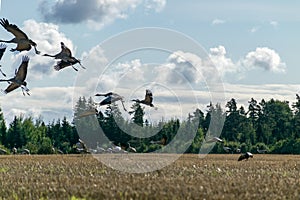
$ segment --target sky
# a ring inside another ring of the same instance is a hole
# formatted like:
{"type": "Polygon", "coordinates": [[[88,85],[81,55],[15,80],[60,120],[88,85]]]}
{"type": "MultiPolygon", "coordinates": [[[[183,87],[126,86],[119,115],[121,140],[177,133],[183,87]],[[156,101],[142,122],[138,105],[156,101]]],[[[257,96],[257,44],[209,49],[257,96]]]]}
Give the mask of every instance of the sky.
{"type": "MultiPolygon", "coordinates": [[[[204,111],[209,102],[218,103],[224,108],[227,101],[234,97],[239,105],[247,105],[247,101],[253,98],[259,101],[263,98],[267,100],[272,98],[294,102],[300,86],[298,61],[300,49],[300,15],[299,11],[300,1],[261,1],[257,0],[249,1],[234,0],[228,1],[214,0],[210,1],[182,0],[169,1],[165,0],[57,0],[53,1],[41,0],[20,1],[16,0],[1,0],[1,18],[6,18],[25,32],[35,42],[40,53],[57,54],[60,50],[60,42],[64,42],[72,51],[74,56],[81,59],[82,63],[87,69],[83,69],[77,64],[78,73],[70,67],[56,72],[53,67],[57,61],[34,53],[33,49],[25,52],[10,52],[9,48],[14,48],[16,44],[7,44],[8,47],[1,61],[2,69],[8,76],[13,77],[15,69],[20,65],[22,56],[27,54],[30,58],[27,79],[30,96],[23,96],[20,88],[8,94],[0,94],[0,105],[6,119],[10,121],[14,115],[39,116],[46,122],[65,117],[72,121],[74,104],[79,96],[91,96],[96,103],[102,100],[98,97],[94,97],[95,93],[114,91],[125,97],[125,104],[130,110],[132,99],[144,97],[146,88],[152,90],[154,98],[153,103],[158,109],[145,107],[146,118],[152,121],[176,117],[184,119],[197,108],[204,111]]],[[[0,26],[0,39],[9,40],[14,37],[0,26]]],[[[4,90],[8,85],[3,81],[0,86],[4,90]]],[[[123,111],[124,118],[131,117],[123,111]]]]}

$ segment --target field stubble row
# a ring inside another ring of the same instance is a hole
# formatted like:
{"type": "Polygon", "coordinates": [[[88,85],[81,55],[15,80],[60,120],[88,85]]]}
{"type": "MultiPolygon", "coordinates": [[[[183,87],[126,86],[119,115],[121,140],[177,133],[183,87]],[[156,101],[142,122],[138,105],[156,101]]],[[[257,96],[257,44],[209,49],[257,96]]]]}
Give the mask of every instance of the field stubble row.
{"type": "MultiPolygon", "coordinates": [[[[300,155],[254,155],[254,158],[247,161],[237,162],[238,155],[209,155],[201,159],[198,155],[187,154],[182,156],[172,164],[159,170],[145,173],[127,173],[115,170],[105,165],[90,155],[36,155],[0,156],[0,195],[2,199],[68,199],[72,197],[90,199],[205,199],[300,199],[300,155]]],[[[145,154],[141,155],[128,155],[128,163],[135,156],[139,156],[151,163],[156,158],[158,154],[145,154]]],[[[117,160],[125,155],[98,155],[103,157],[112,156],[111,160],[117,160]]],[[[158,156],[174,156],[162,154],[158,156]]]]}

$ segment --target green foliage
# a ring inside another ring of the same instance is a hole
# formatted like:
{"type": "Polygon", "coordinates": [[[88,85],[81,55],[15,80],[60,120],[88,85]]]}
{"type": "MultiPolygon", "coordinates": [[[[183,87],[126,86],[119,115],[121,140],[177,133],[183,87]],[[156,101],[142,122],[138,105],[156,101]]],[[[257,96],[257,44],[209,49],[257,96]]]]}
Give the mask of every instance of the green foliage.
{"type": "MultiPolygon", "coordinates": [[[[9,152],[15,147],[20,151],[25,148],[29,149],[32,154],[49,154],[57,152],[59,150],[65,153],[76,153],[74,146],[78,141],[79,137],[77,131],[85,134],[80,135],[82,140],[86,142],[88,148],[95,148],[98,146],[105,148],[112,147],[110,141],[125,148],[129,147],[128,143],[139,152],[198,153],[205,137],[211,134],[221,132],[221,137],[225,142],[216,144],[210,153],[227,153],[223,147],[228,147],[233,150],[229,153],[239,153],[234,151],[239,149],[242,152],[248,152],[257,153],[257,149],[261,150],[265,150],[269,153],[300,154],[300,97],[296,94],[296,102],[290,105],[289,102],[276,100],[272,99],[266,102],[263,98],[260,102],[252,98],[248,102],[247,110],[242,106],[238,106],[238,102],[232,98],[226,105],[224,111],[219,104],[210,103],[207,107],[206,113],[198,109],[187,116],[186,120],[180,121],[174,118],[166,121],[162,118],[159,122],[153,122],[145,116],[144,108],[138,103],[133,103],[130,119],[124,119],[118,105],[114,103],[106,107],[101,107],[101,111],[96,115],[92,115],[81,118],[80,115],[88,110],[94,110],[95,108],[92,98],[80,97],[74,109],[74,120],[70,123],[65,117],[62,119],[56,119],[46,125],[41,118],[35,120],[31,117],[15,116],[12,122],[7,127],[0,107],[0,145],[9,152]],[[165,146],[160,141],[165,138],[167,144],[171,143],[173,144],[165,146]]],[[[206,144],[208,149],[213,146],[206,144]]]]}

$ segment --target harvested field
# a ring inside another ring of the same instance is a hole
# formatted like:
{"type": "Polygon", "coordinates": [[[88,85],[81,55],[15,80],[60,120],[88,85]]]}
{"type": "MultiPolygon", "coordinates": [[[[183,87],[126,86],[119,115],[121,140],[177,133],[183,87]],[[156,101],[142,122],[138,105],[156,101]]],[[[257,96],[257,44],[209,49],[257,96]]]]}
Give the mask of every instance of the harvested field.
{"type": "MultiPolygon", "coordinates": [[[[90,155],[34,155],[0,156],[0,196],[4,199],[123,199],[244,199],[299,199],[300,193],[300,155],[256,155],[248,161],[237,162],[238,154],[233,155],[209,155],[201,159],[198,155],[184,155],[174,163],[160,170],[144,173],[127,173],[118,171],[106,166],[90,155]]],[[[143,156],[149,161],[154,158],[152,154],[136,155],[143,156]]],[[[158,155],[163,157],[173,155],[158,155]]]]}

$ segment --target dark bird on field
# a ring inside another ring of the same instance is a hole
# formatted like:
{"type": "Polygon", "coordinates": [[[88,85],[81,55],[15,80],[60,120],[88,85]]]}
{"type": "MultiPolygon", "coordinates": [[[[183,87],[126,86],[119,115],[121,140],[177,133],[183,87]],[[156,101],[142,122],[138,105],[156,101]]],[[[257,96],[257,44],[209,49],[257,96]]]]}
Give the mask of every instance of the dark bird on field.
{"type": "Polygon", "coordinates": [[[5,95],[6,94],[20,87],[21,87],[23,94],[24,95],[25,95],[25,91],[29,96],[29,90],[27,87],[27,82],[25,81],[27,74],[27,70],[28,66],[29,58],[28,56],[23,56],[22,58],[22,62],[18,69],[17,71],[16,69],[15,75],[13,78],[9,79],[1,79],[0,82],[2,81],[6,81],[10,84],[4,91],[5,95]]]}
{"type": "Polygon", "coordinates": [[[247,160],[250,158],[253,158],[253,154],[249,152],[244,153],[246,154],[241,154],[239,158],[238,157],[238,161],[247,160]]]}
{"type": "Polygon", "coordinates": [[[257,152],[261,154],[263,154],[267,152],[267,150],[265,149],[259,149],[258,145],[257,148],[257,152]]]}
{"type": "Polygon", "coordinates": [[[58,71],[66,67],[71,66],[72,66],[75,71],[77,71],[79,70],[72,65],[74,65],[78,63],[83,69],[87,69],[82,65],[80,60],[72,56],[72,53],[70,49],[62,42],[61,43],[61,51],[58,53],[54,55],[45,54],[42,56],[45,56],[52,57],[56,59],[60,59],[54,67],[54,69],[58,71]]]}
{"type": "Polygon", "coordinates": [[[117,101],[121,101],[124,111],[128,112],[127,111],[127,110],[124,105],[124,97],[123,97],[116,93],[110,92],[109,93],[103,94],[97,93],[99,94],[95,94],[95,96],[105,96],[106,98],[102,100],[99,104],[100,106],[107,105],[111,104],[117,101]]]}
{"type": "MultiPolygon", "coordinates": [[[[1,43],[0,46],[0,60],[1,60],[7,47],[6,45],[1,43]]],[[[0,67],[0,73],[1,71],[2,75],[6,77],[6,75],[1,69],[0,67]]],[[[1,68],[1,64],[0,66],[1,68]]]]}
{"type": "Polygon", "coordinates": [[[135,99],[131,100],[134,101],[138,103],[141,103],[147,105],[151,107],[155,107],[154,106],[152,103],[153,99],[153,95],[151,91],[148,89],[146,91],[145,97],[143,100],[135,99]]]}
{"type": "Polygon", "coordinates": [[[156,141],[150,141],[151,144],[155,144],[166,145],[167,143],[167,137],[164,135],[160,140],[156,141]]]}
{"type": "Polygon", "coordinates": [[[224,143],[224,141],[218,137],[214,137],[205,141],[208,143],[210,143],[217,142],[224,143]]]}
{"type": "Polygon", "coordinates": [[[36,46],[38,45],[35,42],[28,38],[28,36],[14,24],[10,24],[8,20],[4,18],[2,19],[0,19],[0,23],[8,32],[12,33],[15,37],[12,39],[7,41],[5,40],[0,40],[0,42],[11,43],[16,43],[17,45],[18,46],[14,49],[11,49],[12,52],[16,51],[20,51],[20,52],[25,50],[29,51],[31,48],[31,46],[33,46],[35,50],[36,55],[37,54],[41,53],[37,50],[36,46]]]}

